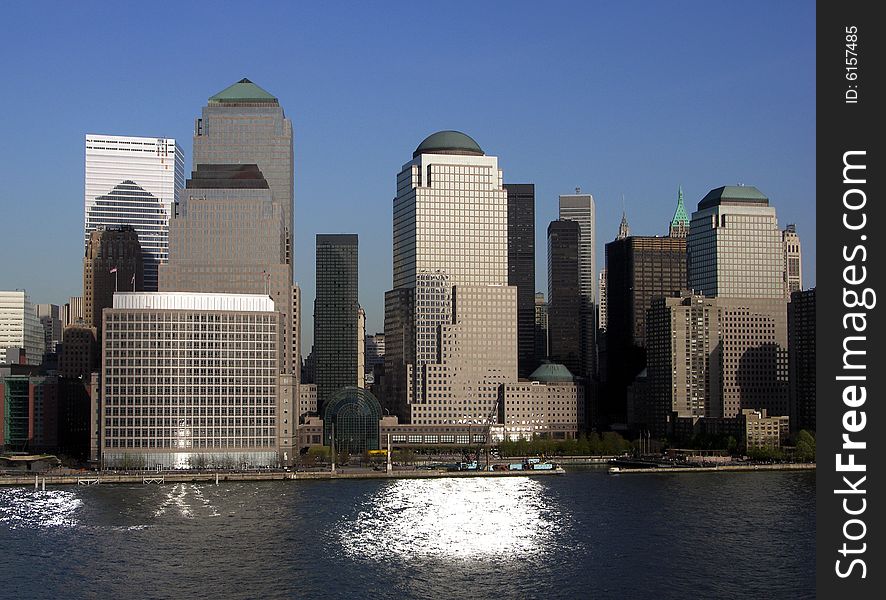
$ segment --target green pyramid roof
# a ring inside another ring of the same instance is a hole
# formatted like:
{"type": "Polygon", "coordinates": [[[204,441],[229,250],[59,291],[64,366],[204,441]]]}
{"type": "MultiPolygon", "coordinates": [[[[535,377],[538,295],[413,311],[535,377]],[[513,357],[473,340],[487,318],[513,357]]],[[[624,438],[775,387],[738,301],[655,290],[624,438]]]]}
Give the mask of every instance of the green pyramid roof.
{"type": "Polygon", "coordinates": [[[689,224],[689,218],[685,208],[682,188],[680,185],[678,195],[678,204],[673,218],[671,224],[672,226],[676,226],[680,224],[689,224]]]}
{"type": "Polygon", "coordinates": [[[220,92],[209,98],[209,104],[221,104],[245,102],[249,102],[253,103],[257,102],[264,103],[278,104],[277,98],[255,84],[248,79],[244,78],[238,82],[228,87],[220,92]]]}

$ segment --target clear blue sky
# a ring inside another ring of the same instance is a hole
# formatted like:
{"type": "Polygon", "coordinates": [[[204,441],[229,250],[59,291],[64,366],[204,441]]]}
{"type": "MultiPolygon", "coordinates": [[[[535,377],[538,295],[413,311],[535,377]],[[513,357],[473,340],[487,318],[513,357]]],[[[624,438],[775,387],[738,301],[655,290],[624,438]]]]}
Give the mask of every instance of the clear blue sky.
{"type": "Polygon", "coordinates": [[[194,120],[209,96],[246,76],[279,98],[295,130],[296,278],[304,292],[304,351],[311,349],[314,288],[314,237],[316,233],[358,233],[360,245],[360,300],[368,314],[367,331],[383,331],[383,292],[391,286],[391,209],[396,174],[422,139],[438,129],[460,129],[475,138],[488,154],[498,155],[506,182],[536,183],[537,290],[546,291],[545,227],[557,214],[557,196],[579,187],[595,196],[600,267],[605,243],[616,236],[624,195],[631,232],[640,235],[665,234],[681,183],[690,212],[709,189],[739,183],[758,186],[777,209],[780,225],[796,223],[804,249],[804,286],[815,284],[815,8],[813,2],[409,2],[299,3],[218,1],[169,3],[11,3],[5,6],[0,48],[3,58],[0,125],[5,141],[0,147],[2,225],[0,289],[26,288],[35,302],[62,303],[82,290],[84,133],[174,137],[184,146],[189,171],[194,120]]]}

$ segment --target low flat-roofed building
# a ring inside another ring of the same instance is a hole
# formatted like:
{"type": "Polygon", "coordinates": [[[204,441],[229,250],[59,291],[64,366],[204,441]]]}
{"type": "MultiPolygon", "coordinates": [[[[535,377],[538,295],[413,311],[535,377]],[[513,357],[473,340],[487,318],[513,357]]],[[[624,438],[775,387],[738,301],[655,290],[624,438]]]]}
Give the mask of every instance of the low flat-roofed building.
{"type": "Polygon", "coordinates": [[[543,362],[530,376],[530,381],[502,384],[500,390],[499,423],[504,425],[504,435],[508,440],[531,439],[535,436],[557,439],[572,439],[577,436],[579,424],[584,422],[584,396],[583,387],[574,383],[572,375],[564,365],[543,362]]]}
{"type": "Polygon", "coordinates": [[[789,435],[789,416],[767,416],[767,409],[743,409],[740,417],[743,423],[743,445],[748,450],[759,448],[771,448],[776,449],[780,448],[789,435]]]}

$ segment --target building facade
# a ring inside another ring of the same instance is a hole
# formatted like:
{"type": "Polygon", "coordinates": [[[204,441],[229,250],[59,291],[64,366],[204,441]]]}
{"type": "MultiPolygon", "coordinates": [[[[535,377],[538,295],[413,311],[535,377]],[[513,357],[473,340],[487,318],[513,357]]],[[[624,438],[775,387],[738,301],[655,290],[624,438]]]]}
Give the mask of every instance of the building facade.
{"type": "Polygon", "coordinates": [[[577,324],[581,324],[583,301],[581,290],[581,265],[580,261],[581,229],[577,222],[568,220],[559,220],[549,223],[548,230],[548,356],[552,361],[565,365],[572,374],[582,374],[582,330],[577,324]]]}
{"type": "Polygon", "coordinates": [[[754,186],[724,186],[710,191],[698,204],[698,210],[692,214],[687,244],[689,288],[708,297],[720,297],[784,300],[784,251],[781,232],[778,226],[775,208],[769,205],[769,199],[754,186]]]}
{"type": "Polygon", "coordinates": [[[37,304],[35,308],[44,333],[44,354],[56,353],[56,348],[62,339],[62,331],[61,310],[58,305],[50,304],[37,304]]]}
{"type": "MultiPolygon", "coordinates": [[[[277,98],[248,79],[244,78],[211,97],[195,122],[193,145],[193,165],[226,164],[257,165],[268,186],[271,201],[279,206],[282,234],[283,256],[281,261],[289,270],[284,273],[277,265],[276,252],[273,259],[265,259],[274,265],[270,270],[273,296],[278,309],[286,315],[284,326],[286,369],[298,379],[300,370],[295,367],[293,357],[301,353],[294,341],[295,315],[289,302],[282,310],[284,287],[292,286],[294,258],[293,128],[277,98]]],[[[276,244],[276,225],[273,225],[274,244],[276,244]]],[[[244,290],[237,290],[254,294],[257,290],[244,290]]]]}
{"type": "MultiPolygon", "coordinates": [[[[427,404],[427,365],[440,363],[441,327],[453,323],[453,287],[458,286],[508,286],[508,199],[497,157],[486,155],[474,140],[459,131],[440,131],[426,138],[414,151],[412,160],[404,165],[397,178],[397,194],[393,204],[393,289],[386,294],[385,317],[386,356],[384,405],[407,421],[412,417],[409,406],[427,404]]],[[[516,318],[516,305],[511,313],[516,318]]]]}
{"type": "Polygon", "coordinates": [[[144,287],[144,263],[138,234],[132,226],[128,225],[99,227],[90,233],[83,265],[83,309],[84,321],[88,326],[96,328],[98,341],[101,341],[102,311],[112,306],[114,293],[118,291],[142,291],[144,287]]]}
{"type": "Polygon", "coordinates": [[[788,224],[782,232],[782,237],[784,256],[784,282],[785,296],[789,301],[792,293],[803,289],[802,282],[802,255],[800,239],[794,224],[788,224]]]}
{"type": "Polygon", "coordinates": [[[38,365],[42,363],[44,351],[44,330],[38,318],[35,308],[26,292],[22,290],[0,291],[0,360],[4,360],[8,349],[24,349],[24,358],[26,363],[32,365],[38,365]]]}
{"type": "Polygon", "coordinates": [[[543,292],[537,292],[534,297],[535,303],[535,360],[539,364],[548,358],[548,305],[545,299],[543,292]]]}
{"type": "Polygon", "coordinates": [[[574,382],[572,374],[562,365],[544,363],[531,374],[528,381],[505,383],[500,387],[499,424],[504,425],[504,439],[515,441],[522,439],[530,440],[535,436],[553,439],[574,439],[584,421],[584,388],[574,382]]]}
{"type": "Polygon", "coordinates": [[[520,377],[527,377],[537,366],[535,355],[535,321],[534,317],[535,269],[535,184],[503,184],[507,192],[508,214],[508,285],[517,287],[518,303],[518,370],[520,377]]]}
{"type": "Polygon", "coordinates": [[[317,234],[316,239],[316,298],[314,306],[314,340],[313,351],[316,362],[314,382],[317,386],[318,410],[322,413],[327,402],[338,389],[358,384],[358,322],[359,318],[358,285],[358,237],[354,234],[317,234]]]}
{"type": "Polygon", "coordinates": [[[791,418],[791,425],[795,431],[803,430],[816,431],[816,383],[817,379],[816,356],[816,287],[808,290],[796,291],[791,294],[791,301],[788,305],[789,370],[791,418]]]}
{"type": "MultiPolygon", "coordinates": [[[[191,173],[177,213],[170,226],[169,262],[160,266],[160,287],[162,291],[243,294],[266,294],[273,300],[277,311],[285,315],[282,325],[284,338],[291,341],[289,330],[292,306],[291,266],[285,263],[285,233],[282,209],[278,203],[273,202],[269,184],[255,164],[226,165],[216,164],[201,164],[191,173]]],[[[291,346],[285,343],[280,349],[282,362],[288,372],[291,367],[291,346]]]]}
{"type": "Polygon", "coordinates": [[[292,379],[283,373],[279,348],[282,343],[281,314],[267,295],[182,293],[116,293],[113,309],[105,311],[100,434],[101,457],[104,466],[186,468],[202,467],[273,466],[290,463],[297,416],[292,403],[292,379]]]}
{"type": "Polygon", "coordinates": [[[578,223],[580,227],[579,254],[579,261],[581,308],[579,327],[581,350],[581,363],[577,370],[571,370],[574,374],[588,378],[596,376],[596,305],[597,301],[596,256],[595,207],[593,196],[589,194],[582,194],[578,188],[575,195],[560,195],[559,200],[559,220],[570,220],[578,223]]]}
{"type": "Polygon", "coordinates": [[[157,291],[157,266],[168,258],[168,226],[180,192],[184,186],[184,155],[174,139],[87,134],[85,138],[85,242],[88,247],[91,232],[103,227],[113,228],[125,225],[133,227],[137,234],[142,251],[144,282],[144,290],[157,291]]]}

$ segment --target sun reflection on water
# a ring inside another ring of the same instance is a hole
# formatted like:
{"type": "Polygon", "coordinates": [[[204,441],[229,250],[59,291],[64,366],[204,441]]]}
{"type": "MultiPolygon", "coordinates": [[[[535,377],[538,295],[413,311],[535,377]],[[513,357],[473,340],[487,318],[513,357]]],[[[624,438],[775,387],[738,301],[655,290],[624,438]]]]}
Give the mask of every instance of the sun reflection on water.
{"type": "Polygon", "coordinates": [[[79,523],[73,514],[84,504],[72,492],[61,490],[36,491],[20,488],[0,489],[0,523],[11,529],[22,527],[33,528],[74,527],[79,523]]]}
{"type": "Polygon", "coordinates": [[[544,488],[538,481],[526,478],[462,479],[399,480],[382,488],[359,508],[356,517],[342,522],[336,531],[345,552],[353,556],[373,559],[427,557],[475,559],[479,557],[524,558],[540,554],[554,543],[563,522],[563,516],[546,497],[544,488]]]}

